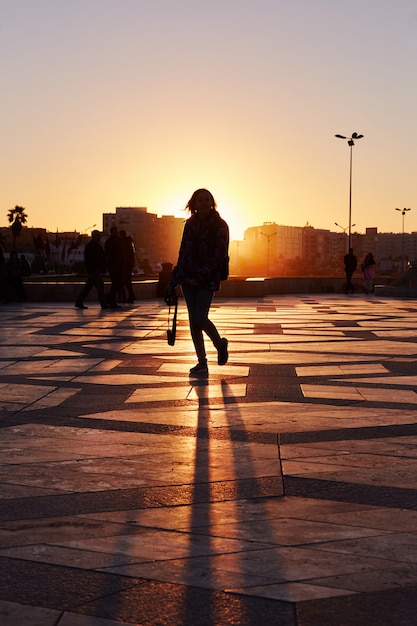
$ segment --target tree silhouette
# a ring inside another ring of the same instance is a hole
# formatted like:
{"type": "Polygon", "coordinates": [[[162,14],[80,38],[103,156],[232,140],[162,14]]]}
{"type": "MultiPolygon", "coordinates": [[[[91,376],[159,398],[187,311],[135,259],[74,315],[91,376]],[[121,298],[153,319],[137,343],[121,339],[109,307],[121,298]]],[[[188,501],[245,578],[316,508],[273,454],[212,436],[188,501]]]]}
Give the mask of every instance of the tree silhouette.
{"type": "Polygon", "coordinates": [[[15,250],[17,237],[20,236],[22,229],[22,224],[25,224],[27,220],[27,215],[25,212],[25,208],[17,205],[13,209],[8,210],[8,220],[11,225],[11,228],[13,236],[13,250],[15,250]]]}

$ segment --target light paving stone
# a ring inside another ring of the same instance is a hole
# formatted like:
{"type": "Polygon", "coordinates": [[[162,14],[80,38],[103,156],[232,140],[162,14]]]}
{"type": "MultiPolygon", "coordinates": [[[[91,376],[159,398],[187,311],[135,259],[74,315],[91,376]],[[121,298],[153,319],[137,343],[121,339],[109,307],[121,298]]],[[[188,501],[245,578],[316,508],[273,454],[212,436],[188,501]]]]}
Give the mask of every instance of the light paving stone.
{"type": "Polygon", "coordinates": [[[413,403],[417,403],[417,394],[412,390],[396,390],[394,394],[391,389],[372,389],[364,387],[351,387],[316,385],[302,384],[301,387],[303,394],[306,398],[332,398],[344,400],[362,400],[388,403],[390,402],[413,403]]]}
{"type": "MultiPolygon", "coordinates": [[[[343,363],[345,364],[326,366],[322,365],[318,366],[306,366],[296,367],[296,372],[298,376],[335,376],[333,375],[343,376],[355,374],[368,374],[375,373],[382,374],[387,372],[387,368],[381,364],[377,363],[363,364],[357,364],[343,363]]],[[[358,382],[364,382],[364,379],[360,378],[358,382]]],[[[378,377],[376,381],[381,380],[378,377]]]]}

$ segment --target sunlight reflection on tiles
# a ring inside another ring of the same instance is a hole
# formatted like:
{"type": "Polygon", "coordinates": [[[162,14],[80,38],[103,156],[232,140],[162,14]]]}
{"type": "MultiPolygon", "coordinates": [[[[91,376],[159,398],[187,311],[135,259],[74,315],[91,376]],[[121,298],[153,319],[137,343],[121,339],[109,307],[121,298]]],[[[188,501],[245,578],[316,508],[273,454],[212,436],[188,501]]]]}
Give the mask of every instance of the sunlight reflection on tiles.
{"type": "Polygon", "coordinates": [[[298,376],[319,376],[342,375],[381,373],[388,373],[388,371],[381,363],[369,364],[359,364],[353,364],[331,365],[328,366],[324,365],[301,366],[296,368],[296,372],[298,376]]]}
{"type": "Polygon", "coordinates": [[[404,329],[415,329],[415,321],[405,318],[401,319],[397,314],[395,320],[380,320],[378,319],[374,320],[358,321],[358,326],[365,328],[369,327],[373,330],[378,327],[382,330],[383,329],[391,329],[398,330],[399,328],[404,329]]]}
{"type": "MultiPolygon", "coordinates": [[[[372,341],[367,341],[363,339],[355,338],[346,343],[346,338],[343,340],[335,340],[335,342],[320,342],[317,347],[308,343],[304,343],[300,345],[294,344],[294,350],[299,350],[311,352],[318,348],[322,352],[352,352],[364,354],[369,353],[372,355],[396,355],[400,352],[407,355],[417,354],[417,347],[415,344],[406,342],[372,341]]],[[[275,343],[272,347],[273,350],[279,350],[284,348],[275,343]]]]}
{"type": "Polygon", "coordinates": [[[357,379],[353,378],[345,379],[344,382],[375,384],[379,386],[384,385],[417,386],[417,376],[410,376],[405,375],[401,376],[386,376],[374,378],[363,378],[357,379]]]}
{"type": "MultiPolygon", "coordinates": [[[[310,336],[317,336],[321,337],[325,336],[330,337],[328,336],[342,337],[344,336],[344,332],[338,329],[337,330],[325,329],[327,330],[313,329],[283,329],[284,336],[289,336],[293,337],[298,335],[303,336],[305,335],[310,336]]],[[[304,336],[302,340],[305,340],[304,336]]]]}
{"type": "MultiPolygon", "coordinates": [[[[264,334],[258,333],[249,337],[243,337],[242,340],[247,343],[259,343],[259,342],[284,344],[293,343],[300,343],[308,341],[313,342],[322,342],[321,338],[325,333],[321,332],[315,336],[312,332],[308,332],[307,336],[295,334],[286,333],[282,335],[280,334],[264,334]]],[[[329,341],[329,337],[334,337],[334,341],[346,341],[348,342],[356,340],[349,337],[345,337],[342,332],[338,337],[335,332],[330,335],[326,335],[326,341],[329,341]]]]}
{"type": "MultiPolygon", "coordinates": [[[[209,362],[209,372],[215,374],[231,376],[247,377],[249,374],[249,367],[245,366],[236,366],[230,365],[221,366],[213,365],[209,362]]],[[[189,364],[180,364],[176,362],[168,363],[164,363],[158,368],[158,372],[174,372],[178,373],[179,370],[183,371],[188,374],[189,365],[194,365],[195,360],[190,360],[189,364]]]]}
{"type": "Polygon", "coordinates": [[[399,330],[395,330],[373,331],[373,334],[379,337],[415,337],[416,333],[415,328],[412,330],[405,330],[403,329],[399,330]]]}
{"type": "Polygon", "coordinates": [[[193,400],[205,398],[237,397],[245,397],[246,393],[246,384],[210,385],[194,386],[191,391],[188,397],[189,400],[193,400]]]}
{"type": "Polygon", "coordinates": [[[321,398],[340,399],[363,400],[363,398],[356,388],[350,387],[325,386],[323,385],[307,385],[301,384],[300,387],[305,398],[321,398]]]}
{"type": "MultiPolygon", "coordinates": [[[[185,410],[182,408],[178,409],[168,408],[162,411],[154,408],[144,408],[139,409],[118,411],[105,411],[97,413],[81,414],[82,419],[95,419],[112,421],[116,421],[142,422],[158,424],[178,424],[178,419],[181,418],[181,424],[187,426],[195,426],[200,418],[198,407],[193,407],[193,411],[185,410]]],[[[171,437],[171,435],[161,435],[158,437],[171,437]]],[[[190,387],[184,387],[188,394],[190,387]]]]}
{"type": "Polygon", "coordinates": [[[333,356],[327,354],[313,353],[304,354],[295,351],[289,352],[274,350],[274,352],[265,352],[265,346],[263,346],[263,351],[255,352],[246,351],[242,346],[240,354],[236,348],[233,354],[233,361],[237,362],[259,364],[298,364],[301,362],[330,363],[333,359],[336,363],[345,362],[351,362],[356,363],[361,361],[380,360],[380,356],[363,356],[343,354],[344,355],[336,354],[333,356]]]}
{"type": "Polygon", "coordinates": [[[393,402],[412,403],[417,403],[417,394],[411,390],[397,390],[393,393],[393,389],[378,389],[358,388],[360,392],[367,401],[386,402],[385,403],[393,402]]]}
{"type": "Polygon", "coordinates": [[[363,387],[343,387],[319,385],[300,385],[303,394],[305,398],[322,398],[352,400],[362,400],[389,403],[408,403],[417,404],[417,395],[414,391],[406,390],[396,390],[394,394],[391,389],[370,389],[363,387]]]}
{"type": "Polygon", "coordinates": [[[74,378],[74,382],[120,386],[121,385],[136,385],[163,384],[169,382],[184,382],[184,377],[174,376],[163,376],[140,374],[122,374],[114,375],[110,374],[105,376],[95,375],[97,376],[91,376],[87,375],[74,378]]]}
{"type": "Polygon", "coordinates": [[[124,403],[136,403],[145,402],[166,401],[185,400],[190,392],[192,387],[187,385],[183,387],[167,387],[155,389],[156,388],[144,388],[135,390],[127,399],[124,403]]]}

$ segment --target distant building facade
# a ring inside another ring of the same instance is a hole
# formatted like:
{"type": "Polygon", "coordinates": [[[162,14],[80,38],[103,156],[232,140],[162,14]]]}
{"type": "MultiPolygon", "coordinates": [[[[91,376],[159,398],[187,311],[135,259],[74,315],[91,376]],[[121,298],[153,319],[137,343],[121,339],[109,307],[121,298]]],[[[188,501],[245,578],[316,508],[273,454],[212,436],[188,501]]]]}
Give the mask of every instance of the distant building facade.
{"type": "Polygon", "coordinates": [[[149,264],[152,268],[162,263],[169,262],[174,264],[176,262],[184,224],[184,219],[171,216],[165,216],[159,217],[155,214],[149,213],[145,207],[116,207],[115,213],[103,213],[103,231],[104,237],[109,237],[111,226],[115,226],[120,230],[125,230],[127,235],[132,236],[135,246],[138,265],[145,263],[149,264]]]}
{"type": "MultiPolygon", "coordinates": [[[[348,235],[344,232],[335,232],[323,229],[317,229],[307,223],[304,227],[281,225],[274,222],[267,222],[245,229],[243,240],[230,241],[230,275],[253,276],[344,276],[343,258],[348,248],[348,235]]],[[[103,243],[114,225],[123,230],[134,239],[138,267],[146,263],[154,275],[158,272],[162,263],[176,263],[186,215],[181,219],[170,215],[161,217],[149,212],[146,207],[116,207],[114,213],[103,213],[103,243]]],[[[51,233],[42,228],[32,228],[24,225],[21,234],[16,241],[16,250],[27,255],[29,260],[44,271],[58,271],[64,273],[82,271],[84,248],[91,234],[81,234],[75,231],[51,233]]],[[[410,261],[417,263],[417,232],[407,233],[380,233],[376,227],[368,227],[364,234],[352,232],[352,247],[358,259],[358,275],[363,260],[368,252],[372,252],[376,260],[378,275],[393,276],[400,274],[410,261]]],[[[12,248],[13,240],[10,226],[0,228],[0,238],[7,256],[12,248]]]]}

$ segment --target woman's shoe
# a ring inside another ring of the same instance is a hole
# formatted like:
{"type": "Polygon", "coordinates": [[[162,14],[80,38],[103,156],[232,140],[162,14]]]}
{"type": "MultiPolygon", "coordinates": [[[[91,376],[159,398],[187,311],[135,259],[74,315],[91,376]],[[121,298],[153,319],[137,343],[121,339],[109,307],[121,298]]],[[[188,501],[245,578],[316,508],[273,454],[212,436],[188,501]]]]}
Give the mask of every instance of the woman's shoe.
{"type": "Polygon", "coordinates": [[[224,365],[227,363],[228,359],[228,341],[226,338],[222,338],[221,341],[220,347],[218,349],[218,365],[224,365]]]}
{"type": "Polygon", "coordinates": [[[190,375],[199,374],[208,374],[208,370],[207,361],[202,361],[204,362],[200,362],[196,365],[190,369],[189,373],[190,375]]]}

